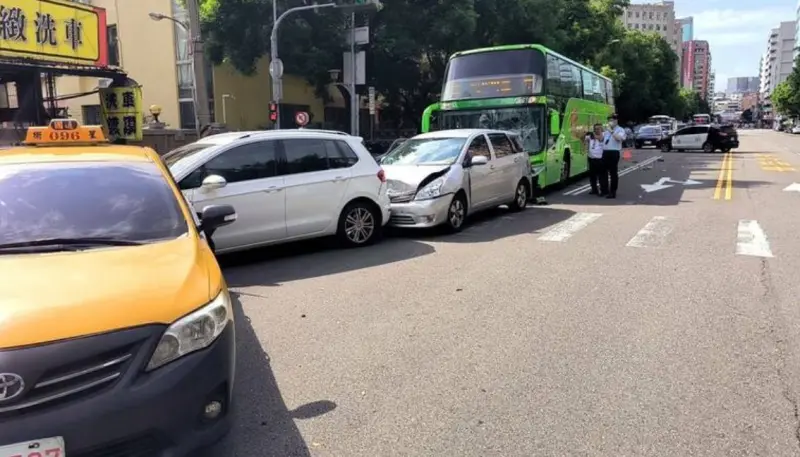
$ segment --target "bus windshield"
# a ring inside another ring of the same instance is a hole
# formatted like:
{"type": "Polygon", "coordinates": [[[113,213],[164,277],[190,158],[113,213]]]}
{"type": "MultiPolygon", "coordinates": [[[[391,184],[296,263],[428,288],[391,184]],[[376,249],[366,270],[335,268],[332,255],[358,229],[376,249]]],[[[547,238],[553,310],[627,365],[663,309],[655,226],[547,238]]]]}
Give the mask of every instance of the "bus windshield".
{"type": "Polygon", "coordinates": [[[461,55],[453,58],[448,63],[442,95],[442,101],[507,97],[541,94],[543,89],[543,76],[545,72],[545,58],[542,52],[535,49],[520,49],[518,50],[500,50],[461,55]]]}
{"type": "Polygon", "coordinates": [[[437,113],[438,121],[438,126],[440,130],[455,129],[479,128],[511,131],[518,134],[523,145],[524,151],[530,154],[537,153],[542,150],[544,142],[544,115],[545,111],[543,105],[528,105],[524,106],[502,108],[449,111],[445,111],[437,113]]]}

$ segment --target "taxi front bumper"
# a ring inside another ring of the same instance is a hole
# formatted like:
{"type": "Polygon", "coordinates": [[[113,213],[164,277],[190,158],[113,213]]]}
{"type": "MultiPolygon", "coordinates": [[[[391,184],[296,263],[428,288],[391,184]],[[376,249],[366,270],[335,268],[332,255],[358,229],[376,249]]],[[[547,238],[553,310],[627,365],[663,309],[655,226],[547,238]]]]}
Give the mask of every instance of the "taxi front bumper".
{"type": "Polygon", "coordinates": [[[143,371],[166,326],[149,326],[40,346],[0,352],[0,372],[13,370],[31,381],[19,401],[8,404],[0,403],[0,446],[53,437],[62,437],[68,457],[96,457],[142,455],[157,457],[174,457],[190,455],[194,450],[213,444],[226,434],[231,424],[232,390],[235,366],[235,329],[232,321],[213,344],[205,349],[188,355],[148,373],[143,371]],[[35,405],[32,400],[46,399],[59,392],[66,395],[35,405]],[[116,374],[117,378],[93,387],[86,387],[116,374]],[[210,404],[220,405],[209,409],[219,412],[211,418],[208,409],[210,404]],[[113,362],[128,356],[121,364],[113,362]],[[75,377],[60,382],[70,374],[75,377]]]}

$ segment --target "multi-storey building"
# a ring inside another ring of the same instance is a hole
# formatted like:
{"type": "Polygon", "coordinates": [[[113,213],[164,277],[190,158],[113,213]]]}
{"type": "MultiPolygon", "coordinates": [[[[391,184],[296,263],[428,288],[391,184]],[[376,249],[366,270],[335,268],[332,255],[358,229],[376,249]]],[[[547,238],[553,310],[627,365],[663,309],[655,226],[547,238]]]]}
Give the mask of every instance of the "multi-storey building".
{"type": "Polygon", "coordinates": [[[795,53],[796,21],[780,22],[779,27],[771,29],[767,42],[767,49],[761,60],[760,89],[762,100],[767,102],[772,92],[777,85],[786,80],[792,71],[795,53]]]}
{"type": "Polygon", "coordinates": [[[679,58],[679,62],[676,74],[681,67],[680,59],[681,55],[680,51],[681,35],[680,29],[677,26],[674,9],[674,1],[663,1],[653,3],[631,4],[623,13],[622,21],[629,30],[638,30],[648,32],[655,32],[665,39],[679,58]]]}
{"type": "Polygon", "coordinates": [[[693,25],[693,17],[689,17],[676,19],[676,27],[680,36],[681,43],[682,42],[690,41],[694,40],[693,25]]]}
{"type": "Polygon", "coordinates": [[[681,86],[687,88],[697,91],[703,98],[708,99],[713,98],[714,84],[711,68],[711,55],[709,43],[703,40],[693,40],[682,43],[682,53],[681,86]]]}
{"type": "Polygon", "coordinates": [[[759,91],[760,80],[758,76],[754,77],[736,77],[728,78],[726,94],[731,95],[749,93],[754,93],[759,91]]]}

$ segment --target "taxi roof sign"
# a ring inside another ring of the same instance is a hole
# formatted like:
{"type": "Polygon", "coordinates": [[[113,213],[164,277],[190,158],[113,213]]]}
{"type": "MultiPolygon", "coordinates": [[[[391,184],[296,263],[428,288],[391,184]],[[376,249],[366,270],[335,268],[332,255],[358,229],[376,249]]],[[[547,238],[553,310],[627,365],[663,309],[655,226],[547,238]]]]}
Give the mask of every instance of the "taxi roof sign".
{"type": "Polygon", "coordinates": [[[73,119],[55,119],[51,121],[49,126],[43,127],[29,127],[27,131],[26,138],[24,144],[28,145],[51,146],[60,146],[80,144],[94,144],[107,142],[101,126],[81,126],[77,120],[73,119]]]}

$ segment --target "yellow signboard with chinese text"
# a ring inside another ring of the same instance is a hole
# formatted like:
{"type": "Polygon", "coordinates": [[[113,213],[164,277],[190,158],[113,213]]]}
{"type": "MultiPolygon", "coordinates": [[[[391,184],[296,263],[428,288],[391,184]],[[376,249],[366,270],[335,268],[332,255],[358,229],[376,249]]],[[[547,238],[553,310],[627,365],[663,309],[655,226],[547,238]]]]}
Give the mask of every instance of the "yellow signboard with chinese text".
{"type": "Polygon", "coordinates": [[[140,86],[132,87],[113,87],[99,90],[102,112],[103,124],[111,139],[122,139],[134,141],[141,141],[143,137],[142,91],[140,86]]]}
{"type": "Polygon", "coordinates": [[[103,67],[108,65],[108,50],[106,13],[104,9],[62,0],[1,0],[0,5],[0,58],[20,58],[43,62],[103,67]]]}

